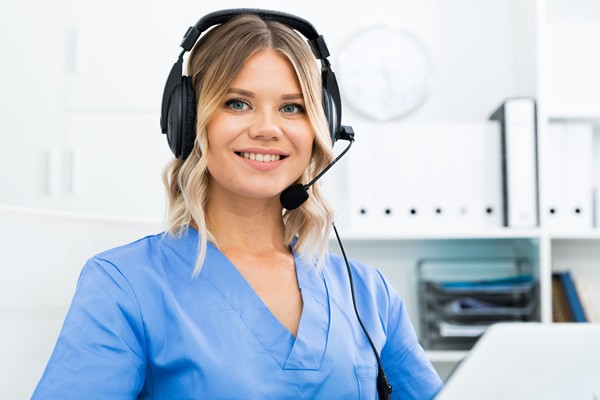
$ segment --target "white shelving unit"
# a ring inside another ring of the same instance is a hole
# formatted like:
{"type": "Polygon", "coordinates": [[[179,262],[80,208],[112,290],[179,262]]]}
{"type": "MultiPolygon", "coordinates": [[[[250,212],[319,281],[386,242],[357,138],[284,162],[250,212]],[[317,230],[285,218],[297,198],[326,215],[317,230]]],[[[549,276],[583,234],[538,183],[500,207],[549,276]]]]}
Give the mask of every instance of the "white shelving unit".
{"type": "MultiPolygon", "coordinates": [[[[437,222],[433,218],[403,217],[390,224],[381,215],[376,223],[361,225],[361,220],[353,215],[344,199],[350,185],[364,185],[364,178],[357,182],[354,171],[369,167],[367,162],[359,159],[358,166],[348,166],[345,172],[346,186],[336,187],[340,201],[335,205],[349,221],[340,232],[348,254],[379,267],[390,279],[405,299],[413,323],[418,321],[415,262],[421,257],[444,256],[466,257],[491,256],[527,256],[534,267],[534,274],[539,280],[539,321],[552,324],[552,301],[551,278],[553,270],[568,269],[597,291],[600,286],[600,231],[594,223],[587,227],[550,225],[547,214],[549,190],[548,181],[550,159],[548,153],[548,126],[557,121],[588,121],[594,126],[593,187],[600,187],[600,68],[600,3],[586,0],[533,0],[506,3],[510,9],[502,17],[507,30],[500,34],[484,27],[475,34],[489,40],[489,45],[498,49],[496,57],[492,61],[505,67],[505,57],[510,58],[511,69],[493,68],[498,78],[512,83],[502,88],[495,88],[482,84],[480,90],[492,91],[498,104],[507,97],[532,96],[537,102],[540,226],[525,230],[499,227],[498,220],[473,226],[465,220],[465,224],[437,222]]],[[[393,124],[399,137],[418,121],[428,125],[456,123],[452,117],[433,111],[433,104],[426,104],[422,110],[407,120],[393,124]]],[[[446,377],[468,352],[458,351],[428,351],[428,355],[442,376],[446,377]]],[[[381,135],[376,149],[378,158],[406,155],[396,146],[400,143],[410,147],[412,143],[393,137],[391,149],[384,147],[388,137],[381,135]]],[[[447,51],[464,54],[486,54],[481,42],[457,42],[447,51]]],[[[488,116],[463,110],[461,120],[476,123],[484,122],[488,116]]],[[[378,174],[387,174],[387,185],[398,184],[397,173],[379,169],[378,174]]],[[[442,81],[435,89],[442,92],[447,88],[442,81]]],[[[488,202],[496,208],[502,204],[488,198],[488,202]]],[[[418,144],[410,148],[418,153],[423,148],[418,144]]],[[[488,172],[487,177],[498,177],[498,171],[488,172]]],[[[466,105],[466,109],[476,110],[479,105],[466,105]]],[[[426,153],[407,156],[422,159],[426,153]]],[[[397,195],[411,197],[410,193],[399,191],[397,195]]],[[[500,150],[492,146],[486,149],[492,152],[500,150]]],[[[489,114],[497,104],[489,104],[489,114]]],[[[468,84],[477,85],[475,76],[468,84]]],[[[446,148],[447,152],[455,152],[456,148],[446,148]]],[[[496,152],[483,157],[497,157],[496,152]]],[[[413,173],[417,175],[423,171],[417,168],[413,173]]],[[[436,103],[435,93],[429,102],[436,103]]],[[[444,168],[433,163],[432,168],[444,168]]],[[[465,60],[470,66],[474,60],[465,60]]],[[[434,137],[422,139],[431,142],[434,137]]],[[[435,57],[435,40],[432,45],[435,57]]]]}
{"type": "MultiPolygon", "coordinates": [[[[600,75],[598,71],[600,67],[600,4],[594,1],[584,0],[571,1],[559,0],[539,1],[540,34],[539,55],[540,59],[539,90],[540,111],[539,116],[540,144],[540,154],[547,156],[540,159],[540,170],[547,178],[553,161],[548,155],[548,136],[551,125],[560,122],[589,124],[592,130],[591,149],[582,149],[581,157],[584,157],[584,151],[592,151],[591,171],[583,171],[591,176],[591,189],[597,190],[600,185],[600,75]]],[[[566,226],[562,227],[548,226],[549,187],[542,185],[541,209],[546,210],[546,214],[542,213],[542,225],[547,245],[544,255],[548,264],[546,268],[550,274],[554,270],[570,270],[573,276],[593,288],[596,293],[600,287],[600,270],[597,265],[600,260],[600,233],[597,217],[599,202],[591,202],[593,210],[592,218],[597,219],[587,226],[566,226]]],[[[551,315],[545,314],[545,321],[551,320],[551,315]]]]}

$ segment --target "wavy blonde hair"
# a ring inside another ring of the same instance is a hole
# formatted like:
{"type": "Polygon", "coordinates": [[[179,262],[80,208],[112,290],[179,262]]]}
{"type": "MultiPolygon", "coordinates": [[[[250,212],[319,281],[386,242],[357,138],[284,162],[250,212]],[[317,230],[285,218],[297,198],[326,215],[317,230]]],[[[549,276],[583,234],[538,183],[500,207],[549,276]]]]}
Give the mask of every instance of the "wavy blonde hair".
{"type": "MultiPolygon", "coordinates": [[[[199,231],[198,255],[193,274],[197,276],[204,262],[208,241],[219,247],[206,224],[205,208],[208,196],[207,141],[206,126],[217,109],[230,84],[245,63],[251,56],[264,49],[271,49],[287,58],[295,70],[303,95],[308,118],[315,135],[311,160],[306,170],[297,182],[307,183],[333,160],[331,137],[322,104],[322,85],[317,61],[306,42],[290,28],[276,21],[264,20],[254,15],[241,15],[220,26],[215,27],[202,36],[191,51],[187,64],[187,70],[197,96],[196,138],[193,150],[186,160],[175,158],[164,168],[163,177],[168,199],[166,221],[168,233],[176,237],[182,234],[194,221],[199,231]]],[[[291,211],[282,211],[284,226],[284,242],[287,247],[294,245],[294,250],[307,262],[321,266],[326,252],[333,219],[333,212],[323,195],[317,182],[312,186],[309,199],[300,207],[291,211]]]]}

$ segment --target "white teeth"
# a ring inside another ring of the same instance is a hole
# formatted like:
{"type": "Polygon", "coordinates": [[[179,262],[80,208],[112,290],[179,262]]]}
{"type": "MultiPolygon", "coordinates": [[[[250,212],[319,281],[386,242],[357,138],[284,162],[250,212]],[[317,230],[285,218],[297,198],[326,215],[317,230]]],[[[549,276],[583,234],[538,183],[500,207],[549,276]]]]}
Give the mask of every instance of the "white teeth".
{"type": "Polygon", "coordinates": [[[277,161],[281,159],[280,155],[271,154],[273,155],[255,153],[251,153],[243,152],[245,153],[241,153],[244,158],[261,162],[270,162],[277,161]]]}

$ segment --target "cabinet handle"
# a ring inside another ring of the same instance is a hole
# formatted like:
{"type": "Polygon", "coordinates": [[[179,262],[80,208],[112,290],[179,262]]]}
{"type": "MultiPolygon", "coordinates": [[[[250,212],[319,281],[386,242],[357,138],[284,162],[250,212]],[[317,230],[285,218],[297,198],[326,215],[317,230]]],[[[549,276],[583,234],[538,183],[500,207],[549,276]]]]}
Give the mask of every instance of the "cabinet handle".
{"type": "Polygon", "coordinates": [[[45,182],[46,184],[45,191],[48,196],[55,196],[59,194],[60,190],[60,179],[59,175],[60,167],[60,151],[57,149],[51,149],[46,152],[45,168],[46,176],[45,182]]]}
{"type": "Polygon", "coordinates": [[[68,177],[67,186],[67,192],[72,195],[76,195],[78,193],[79,185],[78,173],[79,169],[78,167],[79,161],[79,152],[75,149],[70,149],[66,155],[67,177],[68,177]]]}

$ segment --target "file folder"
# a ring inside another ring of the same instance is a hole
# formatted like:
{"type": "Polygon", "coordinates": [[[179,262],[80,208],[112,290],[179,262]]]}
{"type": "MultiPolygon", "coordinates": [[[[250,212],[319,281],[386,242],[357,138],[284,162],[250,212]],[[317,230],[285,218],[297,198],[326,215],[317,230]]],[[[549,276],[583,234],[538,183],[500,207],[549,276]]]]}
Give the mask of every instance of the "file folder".
{"type": "Polygon", "coordinates": [[[538,207],[538,180],[537,157],[536,104],[533,98],[511,98],[503,102],[499,108],[491,115],[490,119],[499,121],[501,125],[503,193],[504,226],[511,227],[528,228],[537,226],[539,222],[538,207]]]}

